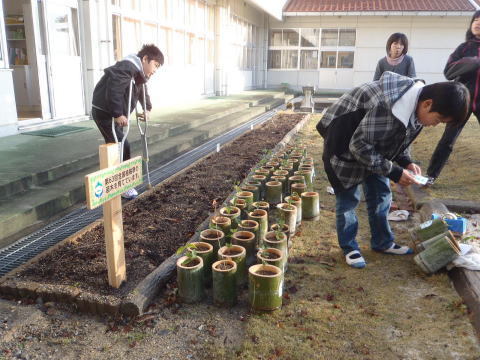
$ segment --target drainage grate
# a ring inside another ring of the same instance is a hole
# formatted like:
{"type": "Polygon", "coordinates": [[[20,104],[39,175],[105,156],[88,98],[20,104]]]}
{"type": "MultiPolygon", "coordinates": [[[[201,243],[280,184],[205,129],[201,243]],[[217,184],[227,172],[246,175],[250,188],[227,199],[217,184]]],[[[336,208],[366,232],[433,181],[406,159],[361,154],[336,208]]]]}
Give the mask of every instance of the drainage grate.
{"type": "Polygon", "coordinates": [[[78,132],[79,132],[93,129],[89,127],[83,127],[63,125],[51,128],[42,129],[34,131],[20,133],[23,135],[41,136],[48,137],[58,137],[78,132]]]}
{"type": "MultiPolygon", "coordinates": [[[[82,207],[73,211],[64,217],[29,235],[19,240],[13,244],[3,249],[0,249],[0,278],[50,247],[70,236],[101,217],[103,212],[101,207],[91,210],[82,207]]],[[[218,145],[222,145],[229,142],[249,130],[255,126],[267,121],[279,110],[286,107],[282,105],[257,117],[252,120],[217,137],[208,141],[200,146],[181,155],[173,160],[150,172],[150,177],[152,185],[156,185],[180,171],[194,162],[215,151],[218,145]]],[[[140,192],[144,192],[146,188],[146,183],[136,188],[140,192]]]]}

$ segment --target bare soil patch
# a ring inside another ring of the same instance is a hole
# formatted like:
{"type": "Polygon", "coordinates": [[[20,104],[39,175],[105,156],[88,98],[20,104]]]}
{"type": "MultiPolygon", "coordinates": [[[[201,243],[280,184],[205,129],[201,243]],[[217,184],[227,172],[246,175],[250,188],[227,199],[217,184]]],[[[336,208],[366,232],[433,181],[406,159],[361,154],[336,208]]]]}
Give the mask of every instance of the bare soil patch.
{"type": "Polygon", "coordinates": [[[68,242],[31,265],[19,274],[19,279],[51,284],[73,285],[79,288],[104,295],[124,296],[130,291],[148,274],[173,253],[190,238],[198,225],[211,214],[213,202],[221,204],[233,189],[234,184],[243,180],[251,169],[267,151],[272,148],[306,115],[303,114],[279,114],[267,122],[223,147],[220,152],[211,155],[195,164],[180,174],[155,187],[154,190],[127,204],[123,209],[125,248],[128,281],[119,289],[112,289],[108,283],[106,263],[103,225],[98,226],[77,240],[68,242]]]}

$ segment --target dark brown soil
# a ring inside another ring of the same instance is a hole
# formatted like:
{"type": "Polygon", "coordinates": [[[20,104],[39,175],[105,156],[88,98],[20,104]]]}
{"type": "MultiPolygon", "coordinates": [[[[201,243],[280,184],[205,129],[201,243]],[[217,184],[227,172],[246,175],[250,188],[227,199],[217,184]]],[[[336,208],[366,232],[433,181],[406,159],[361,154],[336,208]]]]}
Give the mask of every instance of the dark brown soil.
{"type": "Polygon", "coordinates": [[[210,248],[207,246],[201,244],[195,243],[195,249],[197,252],[201,252],[208,251],[210,248]]]}
{"type": "Polygon", "coordinates": [[[271,271],[263,270],[258,271],[254,272],[259,275],[264,275],[271,276],[276,275],[276,273],[271,271]]]}
{"type": "Polygon", "coordinates": [[[238,255],[242,253],[242,250],[234,249],[225,249],[227,250],[223,251],[222,255],[227,256],[234,256],[238,255]]]}
{"type": "Polygon", "coordinates": [[[269,251],[265,251],[260,254],[262,258],[270,260],[274,260],[280,258],[280,256],[277,256],[279,255],[269,251]]]}
{"type": "Polygon", "coordinates": [[[194,257],[196,258],[189,258],[184,261],[181,265],[188,268],[192,268],[196,266],[200,263],[200,261],[198,257],[194,257]]]}
{"type": "Polygon", "coordinates": [[[275,146],[304,116],[303,114],[278,114],[274,119],[235,140],[227,146],[223,147],[221,152],[212,154],[177,176],[157,186],[150,192],[127,204],[123,210],[125,249],[127,269],[127,282],[119,289],[113,289],[108,285],[103,225],[98,226],[75,241],[69,242],[48,254],[18,274],[20,278],[44,283],[70,285],[93,292],[123,297],[130,291],[147,275],[172,254],[191,237],[199,224],[212,213],[212,204],[221,204],[233,189],[235,183],[243,180],[254,165],[263,157],[265,152],[275,146]]]}
{"type": "Polygon", "coordinates": [[[220,270],[228,270],[232,268],[233,268],[233,264],[229,263],[221,262],[223,263],[218,264],[215,268],[215,269],[220,270]]]}

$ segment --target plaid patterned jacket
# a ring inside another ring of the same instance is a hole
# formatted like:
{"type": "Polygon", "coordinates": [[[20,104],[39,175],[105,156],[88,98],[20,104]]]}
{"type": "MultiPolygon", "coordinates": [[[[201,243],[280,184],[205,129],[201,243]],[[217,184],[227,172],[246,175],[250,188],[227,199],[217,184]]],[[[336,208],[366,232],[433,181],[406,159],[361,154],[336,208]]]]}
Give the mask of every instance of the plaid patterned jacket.
{"type": "Polygon", "coordinates": [[[323,158],[327,175],[333,187],[340,190],[349,188],[360,183],[372,173],[386,176],[396,182],[400,179],[404,168],[412,162],[406,150],[410,144],[420,132],[422,127],[416,118],[413,125],[410,121],[407,127],[392,114],[392,108],[396,101],[401,98],[410,87],[414,85],[414,80],[391,72],[385,72],[378,81],[369,82],[357,87],[346,93],[335,103],[328,110],[317,125],[317,129],[324,139],[324,151],[323,158]]]}

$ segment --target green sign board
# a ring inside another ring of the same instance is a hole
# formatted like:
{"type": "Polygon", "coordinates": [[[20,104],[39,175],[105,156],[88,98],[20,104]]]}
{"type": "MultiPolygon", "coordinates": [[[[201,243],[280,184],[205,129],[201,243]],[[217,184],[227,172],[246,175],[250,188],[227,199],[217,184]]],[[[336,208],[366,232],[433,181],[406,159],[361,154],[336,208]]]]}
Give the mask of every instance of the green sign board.
{"type": "Polygon", "coordinates": [[[123,162],[121,164],[92,173],[85,176],[86,198],[88,208],[93,209],[112,199],[117,196],[119,196],[124,192],[134,187],[139,185],[143,182],[142,175],[142,160],[141,155],[123,162]]]}

